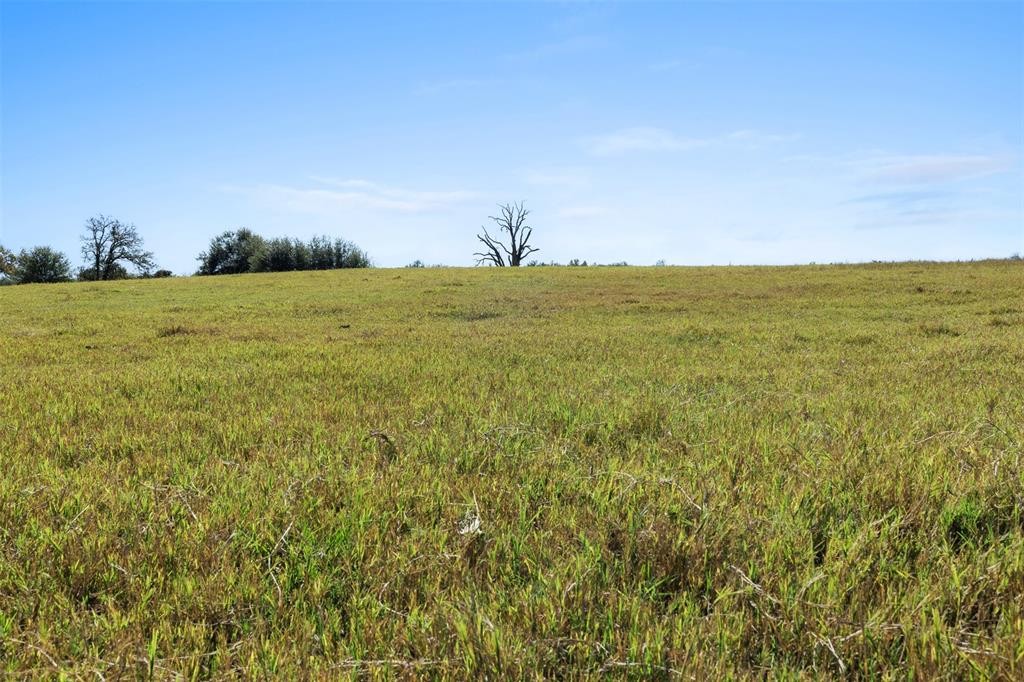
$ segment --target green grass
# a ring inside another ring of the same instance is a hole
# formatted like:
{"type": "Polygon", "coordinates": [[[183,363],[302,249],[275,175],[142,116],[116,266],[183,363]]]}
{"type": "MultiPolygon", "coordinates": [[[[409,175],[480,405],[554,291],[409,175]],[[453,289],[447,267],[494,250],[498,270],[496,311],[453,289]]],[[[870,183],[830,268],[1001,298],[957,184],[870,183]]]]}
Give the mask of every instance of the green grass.
{"type": "Polygon", "coordinates": [[[803,676],[1020,678],[1024,671],[1024,265],[996,260],[978,263],[754,268],[578,268],[373,270],[0,288],[0,670],[32,676],[243,677],[534,677],[803,676]]]}

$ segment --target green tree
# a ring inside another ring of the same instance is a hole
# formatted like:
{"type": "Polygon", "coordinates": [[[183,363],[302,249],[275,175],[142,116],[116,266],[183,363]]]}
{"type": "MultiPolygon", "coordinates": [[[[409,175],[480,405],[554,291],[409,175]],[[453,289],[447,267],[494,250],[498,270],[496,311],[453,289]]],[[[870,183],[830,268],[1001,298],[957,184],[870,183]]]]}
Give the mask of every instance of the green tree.
{"type": "Polygon", "coordinates": [[[308,267],[313,270],[321,270],[332,269],[334,266],[334,255],[333,246],[330,238],[323,236],[314,236],[310,241],[308,245],[309,258],[308,267]]]}
{"type": "Polygon", "coordinates": [[[65,282],[71,280],[71,264],[67,257],[62,253],[46,246],[39,246],[27,251],[23,250],[18,255],[14,272],[14,278],[20,284],[65,282]]]}
{"type": "Polygon", "coordinates": [[[115,263],[105,274],[103,277],[96,277],[96,271],[94,267],[81,268],[78,273],[78,280],[83,281],[112,280],[117,280],[126,279],[131,276],[127,269],[119,263],[115,263]]]}
{"type": "Polygon", "coordinates": [[[204,275],[237,274],[250,272],[252,260],[261,252],[265,245],[264,239],[247,228],[242,228],[236,231],[227,231],[212,239],[208,250],[199,255],[200,267],[197,274],[204,275]]]}
{"type": "Polygon", "coordinates": [[[91,273],[92,279],[101,280],[117,279],[120,272],[126,272],[125,263],[135,266],[140,272],[146,273],[154,266],[153,253],[144,250],[143,241],[135,226],[101,214],[88,220],[86,224],[86,233],[81,236],[83,257],[88,265],[85,271],[91,273]]]}
{"type": "Polygon", "coordinates": [[[16,255],[8,249],[0,245],[0,277],[13,275],[16,267],[16,255]]]}
{"type": "Polygon", "coordinates": [[[299,243],[286,238],[276,238],[265,241],[263,246],[251,260],[251,272],[284,272],[298,269],[295,245],[299,243]]]}
{"type": "Polygon", "coordinates": [[[371,267],[372,263],[367,253],[361,249],[352,242],[341,239],[335,239],[333,250],[334,253],[333,268],[366,268],[371,267]]]}

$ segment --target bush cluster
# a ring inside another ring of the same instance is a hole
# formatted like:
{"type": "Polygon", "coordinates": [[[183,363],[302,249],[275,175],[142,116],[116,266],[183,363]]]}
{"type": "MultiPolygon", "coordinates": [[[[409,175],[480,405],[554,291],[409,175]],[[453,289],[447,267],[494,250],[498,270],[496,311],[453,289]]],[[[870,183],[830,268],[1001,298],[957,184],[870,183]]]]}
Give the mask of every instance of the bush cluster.
{"type": "Polygon", "coordinates": [[[21,284],[67,282],[72,279],[71,263],[65,254],[47,246],[39,246],[26,250],[22,250],[16,255],[0,246],[0,284],[21,284]]]}
{"type": "Polygon", "coordinates": [[[350,241],[322,236],[315,236],[307,242],[298,239],[286,238],[266,239],[244,228],[235,231],[226,231],[211,240],[210,247],[198,257],[200,264],[198,275],[238,274],[252,272],[274,272],[371,267],[371,261],[366,253],[350,241]]]}

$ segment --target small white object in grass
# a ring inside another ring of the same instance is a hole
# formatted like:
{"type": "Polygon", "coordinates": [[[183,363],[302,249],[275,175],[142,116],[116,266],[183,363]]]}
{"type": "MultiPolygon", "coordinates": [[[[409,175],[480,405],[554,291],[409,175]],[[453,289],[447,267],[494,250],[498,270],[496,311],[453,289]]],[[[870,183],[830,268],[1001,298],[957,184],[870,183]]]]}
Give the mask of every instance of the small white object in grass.
{"type": "Polygon", "coordinates": [[[459,524],[459,533],[462,535],[469,535],[481,533],[480,527],[481,523],[479,516],[473,509],[467,511],[467,512],[459,524]]]}
{"type": "Polygon", "coordinates": [[[481,533],[481,522],[478,504],[474,495],[473,503],[473,508],[468,509],[460,522],[458,531],[460,535],[473,535],[481,533]]]}

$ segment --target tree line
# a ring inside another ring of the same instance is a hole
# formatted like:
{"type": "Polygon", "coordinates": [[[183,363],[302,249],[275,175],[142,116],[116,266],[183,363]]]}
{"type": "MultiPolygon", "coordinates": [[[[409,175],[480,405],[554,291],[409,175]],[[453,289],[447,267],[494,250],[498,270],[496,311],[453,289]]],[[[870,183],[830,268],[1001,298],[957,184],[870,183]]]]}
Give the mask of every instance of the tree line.
{"type": "Polygon", "coordinates": [[[197,274],[210,275],[333,269],[370,267],[372,263],[368,255],[352,242],[341,239],[331,239],[325,236],[315,236],[307,242],[286,237],[266,239],[243,227],[236,231],[227,231],[213,238],[208,249],[199,256],[200,267],[197,274]]]}
{"type": "MultiPolygon", "coordinates": [[[[84,233],[80,237],[83,263],[76,271],[67,255],[48,246],[38,246],[15,253],[0,244],[0,284],[20,284],[110,280],[130,278],[168,277],[172,274],[169,270],[157,268],[153,253],[144,249],[144,241],[135,226],[101,214],[86,221],[84,233]]],[[[208,249],[198,256],[199,268],[196,275],[209,275],[371,267],[372,263],[367,253],[350,241],[317,236],[307,242],[289,238],[266,239],[243,227],[236,231],[227,231],[213,238],[208,249]]]]}
{"type": "MultiPolygon", "coordinates": [[[[15,254],[0,245],[0,283],[36,283],[69,281],[76,278],[83,281],[96,281],[137,277],[164,277],[173,274],[168,270],[156,268],[153,253],[145,250],[143,239],[135,226],[101,214],[88,220],[81,236],[83,265],[74,272],[70,261],[65,254],[46,246],[35,247],[15,254]]],[[[213,275],[372,267],[372,263],[367,253],[350,241],[317,235],[308,241],[285,237],[267,239],[246,228],[223,232],[212,239],[208,248],[199,255],[197,275],[213,275]]],[[[478,264],[505,267],[559,265],[524,259],[540,250],[530,243],[534,230],[527,222],[530,212],[522,201],[498,205],[498,214],[489,217],[498,230],[493,236],[484,226],[476,238],[485,248],[474,254],[478,264]]],[[[569,266],[586,266],[588,262],[573,258],[569,266]]],[[[424,267],[424,263],[417,259],[407,267],[424,267]]]]}

